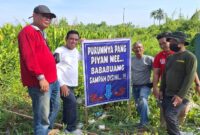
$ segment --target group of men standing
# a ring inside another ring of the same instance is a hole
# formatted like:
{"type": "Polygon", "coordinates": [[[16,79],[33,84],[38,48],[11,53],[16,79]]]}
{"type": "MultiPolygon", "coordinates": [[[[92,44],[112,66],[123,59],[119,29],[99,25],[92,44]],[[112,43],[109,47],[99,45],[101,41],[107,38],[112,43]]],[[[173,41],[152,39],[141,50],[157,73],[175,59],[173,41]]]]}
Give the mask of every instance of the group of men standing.
{"type": "MultiPolygon", "coordinates": [[[[23,28],[20,32],[18,36],[22,82],[24,86],[27,86],[29,94],[32,100],[33,113],[34,117],[34,135],[50,135],[52,132],[53,124],[56,118],[59,108],[60,94],[63,101],[63,121],[67,126],[65,132],[67,133],[82,134],[82,132],[76,129],[76,99],[73,90],[78,84],[78,62],[81,56],[76,48],[80,37],[78,32],[73,30],[68,32],[65,39],[66,43],[65,45],[56,49],[53,57],[48,45],[44,31],[50,24],[52,19],[57,16],[49,10],[49,8],[44,5],[40,5],[35,7],[33,13],[33,23],[23,28]]],[[[155,58],[143,54],[144,52],[144,48],[141,42],[134,43],[133,48],[135,55],[132,59],[132,78],[133,94],[138,111],[141,117],[139,127],[142,127],[148,124],[148,97],[151,93],[151,89],[153,86],[153,92],[156,98],[160,101],[162,101],[161,107],[162,113],[166,122],[167,130],[170,135],[179,135],[180,133],[178,123],[178,116],[188,103],[187,95],[188,91],[192,84],[196,73],[197,63],[196,57],[190,52],[185,49],[185,45],[189,44],[186,40],[186,35],[181,32],[174,32],[172,33],[162,33],[157,36],[158,41],[163,51],[157,54],[155,58]],[[152,68],[154,70],[153,79],[153,85],[150,80],[152,68]],[[158,88],[158,83],[161,78],[160,88],[158,88]]],[[[197,90],[200,91],[200,83],[197,74],[195,81],[197,86],[197,90]]]]}
{"type": "Polygon", "coordinates": [[[154,59],[150,56],[144,55],[144,48],[141,42],[137,42],[133,44],[133,50],[135,55],[132,59],[132,72],[133,96],[135,100],[137,110],[140,116],[139,128],[144,128],[148,123],[148,115],[149,111],[148,102],[148,97],[150,93],[150,90],[153,86],[153,93],[160,105],[161,119],[161,126],[164,127],[166,126],[168,134],[173,135],[180,135],[179,125],[184,119],[189,109],[189,100],[188,98],[189,90],[194,80],[196,85],[196,89],[200,94],[200,82],[198,76],[196,72],[197,68],[197,61],[195,56],[190,52],[185,49],[185,46],[190,44],[188,43],[186,34],[182,32],[179,31],[175,32],[165,32],[158,35],[157,39],[162,50],[161,52],[156,55],[154,59]],[[150,76],[151,78],[151,71],[153,68],[153,83],[151,86],[150,76]],[[160,79],[160,89],[158,86],[160,79]]]}

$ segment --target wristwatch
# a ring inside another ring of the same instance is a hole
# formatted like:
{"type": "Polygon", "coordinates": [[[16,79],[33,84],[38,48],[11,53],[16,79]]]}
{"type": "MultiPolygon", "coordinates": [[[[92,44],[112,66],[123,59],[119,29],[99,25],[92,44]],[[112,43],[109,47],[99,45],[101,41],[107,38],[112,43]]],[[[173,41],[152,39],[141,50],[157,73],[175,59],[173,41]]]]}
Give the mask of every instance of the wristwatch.
{"type": "Polygon", "coordinates": [[[37,77],[37,78],[39,81],[45,78],[46,77],[42,74],[38,76],[37,77]]]}

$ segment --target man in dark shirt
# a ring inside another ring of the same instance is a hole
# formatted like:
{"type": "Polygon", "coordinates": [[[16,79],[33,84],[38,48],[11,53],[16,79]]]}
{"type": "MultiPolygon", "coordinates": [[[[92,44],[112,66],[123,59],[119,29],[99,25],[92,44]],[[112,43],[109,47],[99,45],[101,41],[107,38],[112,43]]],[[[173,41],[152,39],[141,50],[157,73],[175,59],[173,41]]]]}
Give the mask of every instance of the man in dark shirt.
{"type": "Polygon", "coordinates": [[[170,49],[175,52],[174,55],[168,56],[167,61],[164,73],[162,77],[161,86],[160,90],[166,92],[161,96],[163,97],[163,101],[162,105],[164,110],[164,116],[166,121],[167,129],[168,133],[171,135],[180,135],[178,119],[178,117],[180,113],[187,103],[188,101],[187,97],[188,91],[191,86],[194,79],[195,74],[197,67],[197,61],[195,56],[190,52],[185,49],[185,45],[189,45],[189,44],[186,40],[186,35],[182,32],[175,32],[170,35],[167,39],[170,43],[170,49]]]}

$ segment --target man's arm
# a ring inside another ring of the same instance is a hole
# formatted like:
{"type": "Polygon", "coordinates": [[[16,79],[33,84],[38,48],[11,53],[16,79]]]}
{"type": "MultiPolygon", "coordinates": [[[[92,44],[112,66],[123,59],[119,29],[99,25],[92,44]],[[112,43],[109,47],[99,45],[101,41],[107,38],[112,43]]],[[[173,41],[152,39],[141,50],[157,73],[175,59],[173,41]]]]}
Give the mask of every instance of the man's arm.
{"type": "Polygon", "coordinates": [[[184,98],[192,84],[194,79],[197,67],[197,61],[195,56],[191,56],[193,57],[189,57],[186,61],[186,69],[185,73],[186,71],[186,76],[184,78],[181,88],[178,93],[177,96],[181,97],[179,98],[184,98]]]}
{"type": "Polygon", "coordinates": [[[131,88],[133,84],[133,71],[134,67],[133,69],[134,63],[133,65],[134,61],[133,63],[134,59],[132,55],[131,60],[131,82],[130,80],[131,84],[131,88]]]}
{"type": "Polygon", "coordinates": [[[160,93],[159,98],[162,99],[163,97],[163,95],[166,88],[166,68],[165,68],[162,76],[160,88],[160,92],[159,95],[160,93]]]}
{"type": "Polygon", "coordinates": [[[156,98],[159,99],[159,90],[158,86],[159,80],[160,69],[158,68],[153,68],[153,93],[156,98]]]}
{"type": "Polygon", "coordinates": [[[61,55],[62,57],[62,50],[61,48],[57,48],[54,53],[54,57],[57,64],[57,71],[58,81],[60,86],[60,90],[61,96],[65,97],[69,95],[69,91],[70,91],[64,80],[65,76],[63,75],[65,75],[62,69],[63,68],[62,61],[63,61],[61,55]]]}
{"type": "Polygon", "coordinates": [[[37,77],[38,76],[43,74],[42,70],[40,68],[40,66],[39,66],[35,48],[35,42],[37,42],[36,39],[34,39],[33,35],[32,35],[26,31],[26,34],[25,32],[21,33],[18,37],[19,49],[21,57],[25,64],[27,69],[29,70],[32,75],[37,77]]]}
{"type": "Polygon", "coordinates": [[[21,57],[21,58],[24,62],[26,67],[29,71],[31,75],[36,77],[38,79],[41,91],[44,92],[48,91],[49,89],[49,84],[47,80],[46,80],[44,75],[38,63],[38,60],[36,56],[35,46],[36,38],[35,40],[32,34],[27,31],[26,32],[20,33],[18,36],[19,49],[21,57]]]}
{"type": "Polygon", "coordinates": [[[153,93],[156,98],[159,99],[160,95],[159,97],[160,93],[159,95],[160,92],[158,91],[160,91],[158,87],[158,84],[159,82],[161,69],[159,68],[161,67],[159,54],[157,54],[154,59],[153,64],[153,93]]]}
{"type": "Polygon", "coordinates": [[[197,72],[195,74],[195,78],[194,82],[195,80],[195,85],[196,85],[195,89],[199,94],[200,96],[200,82],[197,72]]]}

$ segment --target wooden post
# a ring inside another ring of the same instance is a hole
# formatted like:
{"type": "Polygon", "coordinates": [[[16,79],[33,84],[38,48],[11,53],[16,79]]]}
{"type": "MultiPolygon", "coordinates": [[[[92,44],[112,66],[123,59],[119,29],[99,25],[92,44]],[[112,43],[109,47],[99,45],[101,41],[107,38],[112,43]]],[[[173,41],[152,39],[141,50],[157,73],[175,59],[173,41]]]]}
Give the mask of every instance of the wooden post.
{"type": "Polygon", "coordinates": [[[128,107],[127,105],[128,109],[127,107],[128,110],[128,113],[130,117],[131,115],[131,99],[130,99],[126,102],[128,102],[128,107]]]}
{"type": "Polygon", "coordinates": [[[85,117],[85,123],[87,127],[88,125],[88,109],[85,105],[84,107],[85,117]]]}

